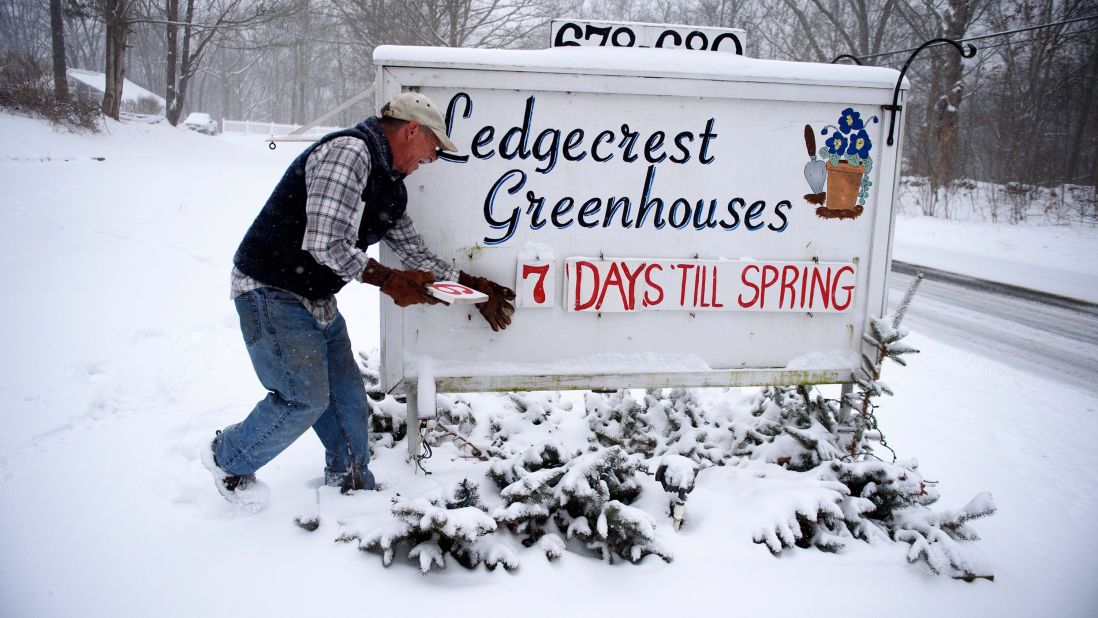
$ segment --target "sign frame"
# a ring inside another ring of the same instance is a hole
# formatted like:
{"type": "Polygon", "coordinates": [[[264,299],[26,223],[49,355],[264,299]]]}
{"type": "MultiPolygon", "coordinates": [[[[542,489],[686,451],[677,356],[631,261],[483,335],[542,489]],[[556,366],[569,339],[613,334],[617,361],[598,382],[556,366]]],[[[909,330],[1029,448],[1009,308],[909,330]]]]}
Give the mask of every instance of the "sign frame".
{"type": "MultiPolygon", "coordinates": [[[[692,60],[684,70],[632,70],[585,55],[560,57],[560,64],[529,60],[540,52],[521,50],[445,50],[432,54],[431,49],[385,46],[375,49],[379,100],[386,100],[403,91],[476,89],[676,97],[697,97],[699,83],[704,83],[706,98],[860,106],[878,113],[890,102],[897,71],[882,68],[823,65],[815,75],[789,66],[805,63],[780,63],[735,57],[733,61],[759,63],[764,70],[722,74],[720,60],[692,60]]],[[[382,299],[381,316],[382,345],[381,386],[386,392],[407,393],[412,401],[420,377],[432,379],[440,392],[686,387],[711,387],[851,383],[859,365],[853,360],[829,366],[769,366],[673,370],[624,370],[589,368],[579,371],[561,371],[560,365],[551,363],[514,372],[488,371],[463,374],[451,371],[416,372],[404,351],[422,345],[416,319],[382,299]]],[[[857,293],[865,295],[864,314],[847,324],[848,336],[860,342],[867,318],[883,315],[887,307],[887,280],[890,267],[899,161],[903,140],[902,116],[895,147],[887,147],[879,140],[880,159],[874,171],[877,181],[873,203],[871,241],[861,254],[818,256],[823,261],[856,261],[866,283],[857,293]]],[[[488,249],[475,241],[454,258],[456,267],[465,268],[488,249]]],[[[382,262],[400,265],[394,254],[382,245],[382,262]]],[[[514,270],[495,277],[508,284],[516,280],[514,270]]],[[[643,50],[648,53],[685,54],[689,52],[643,50]]],[[[656,255],[668,259],[693,257],[688,255],[656,255]]],[[[555,299],[564,299],[563,288],[557,287],[555,299]]],[[[483,335],[489,342],[496,336],[486,329],[483,335]]],[[[469,320],[481,320],[474,310],[469,312],[469,320]]],[[[554,258],[561,263],[573,255],[559,255],[554,258]]],[[[420,417],[431,417],[431,411],[420,410],[420,417]]],[[[758,256],[762,259],[781,260],[779,256],[758,256]]],[[[866,352],[868,346],[862,341],[857,347],[866,352]]],[[[564,277],[558,274],[558,286],[563,286],[564,277]]],[[[411,201],[418,193],[410,187],[411,201]]],[[[435,100],[444,107],[448,100],[435,100]]],[[[706,57],[729,54],[702,54],[706,57]]]]}

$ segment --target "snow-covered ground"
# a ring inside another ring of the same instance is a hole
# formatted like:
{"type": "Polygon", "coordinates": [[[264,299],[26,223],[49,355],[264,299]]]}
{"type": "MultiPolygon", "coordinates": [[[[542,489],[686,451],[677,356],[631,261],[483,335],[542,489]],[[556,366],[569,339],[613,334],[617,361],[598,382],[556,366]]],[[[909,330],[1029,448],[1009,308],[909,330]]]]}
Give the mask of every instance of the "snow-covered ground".
{"type": "MultiPolygon", "coordinates": [[[[61,135],[37,121],[0,114],[0,173],[5,191],[0,214],[0,272],[5,285],[0,396],[0,616],[140,615],[191,616],[377,613],[563,615],[667,616],[691,613],[783,615],[1095,616],[1098,596],[1089,579],[1098,568],[1098,455],[1090,444],[1098,428],[1098,394],[1040,378],[915,333],[909,340],[924,353],[884,376],[899,396],[884,401],[879,416],[890,443],[903,457],[918,457],[923,476],[939,482],[940,508],[959,508],[980,491],[991,491],[1000,511],[974,524],[997,579],[966,584],[905,563],[903,546],[855,543],[839,555],[799,549],[774,558],[746,534],[765,495],[735,466],[704,470],[687,504],[688,525],[677,533],[661,520],[661,538],[676,556],[670,564],[650,556],[639,565],[605,563],[575,552],[552,564],[530,549],[517,573],[450,568],[424,578],[405,561],[384,570],[378,557],[335,542],[334,522],[310,534],[292,522],[320,505],[324,519],[385,512],[396,491],[411,496],[480,469],[440,448],[429,465],[434,475],[412,477],[398,449],[382,449],[373,467],[386,491],[346,497],[313,490],[323,460],[319,442],[307,436],[260,472],[273,490],[273,504],[255,517],[237,517],[215,491],[196,454],[214,429],[240,419],[262,392],[247,359],[227,289],[231,256],[246,226],[298,147],[284,145],[272,153],[257,138],[209,137],[164,126],[109,125],[109,134],[61,135]]],[[[1044,231],[1009,230],[1015,250],[1059,270],[1092,275],[1095,234],[1067,231],[1068,242],[1034,240],[1044,231]]],[[[954,238],[941,247],[966,256],[1004,252],[967,228],[903,218],[897,225],[897,259],[923,235],[954,238]]],[[[339,298],[357,350],[368,351],[378,346],[376,291],[350,285],[339,298]]],[[[711,405],[743,406],[749,394],[704,392],[711,405]]],[[[569,392],[564,399],[582,407],[583,397],[569,392]]]]}
{"type": "Polygon", "coordinates": [[[1010,225],[999,223],[953,221],[923,216],[902,216],[896,224],[893,259],[901,261],[1098,304],[1098,228],[1043,225],[1010,225]]]}
{"type": "Polygon", "coordinates": [[[895,229],[894,259],[905,262],[1098,304],[1098,228],[1094,223],[1095,209],[1093,188],[1071,186],[1048,189],[1037,188],[1026,194],[1008,187],[968,181],[950,191],[948,204],[940,204],[939,210],[949,210],[949,218],[922,216],[921,205],[929,197],[924,178],[903,178],[899,186],[898,209],[901,214],[895,229]],[[1027,224],[1011,225],[1004,223],[1012,215],[1027,224]]]}

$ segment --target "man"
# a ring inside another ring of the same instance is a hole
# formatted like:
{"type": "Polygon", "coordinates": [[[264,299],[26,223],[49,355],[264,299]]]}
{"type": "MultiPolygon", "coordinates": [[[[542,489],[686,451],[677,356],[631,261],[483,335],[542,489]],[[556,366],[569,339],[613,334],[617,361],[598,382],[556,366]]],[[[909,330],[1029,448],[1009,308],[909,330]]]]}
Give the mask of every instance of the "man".
{"type": "Polygon", "coordinates": [[[425,288],[430,281],[454,279],[489,296],[478,308],[493,330],[504,330],[511,322],[513,291],[492,281],[457,271],[428,250],[405,212],[407,195],[402,179],[437,158],[438,150],[456,151],[436,105],[420,93],[403,93],[385,105],[380,116],[322,138],[294,160],[249,229],[235,255],[231,290],[254,371],[269,392],[242,422],[218,431],[212,443],[203,449],[202,458],[223,497],[252,513],[264,507],[270,494],[266,485],[257,480],[254,473],[312,427],[326,450],[325,482],[346,492],[375,487],[368,466],[368,404],[364,386],[334,294],[352,279],[376,286],[399,306],[439,303],[425,288]],[[368,246],[384,240],[410,270],[392,269],[365,255],[368,246]]]}

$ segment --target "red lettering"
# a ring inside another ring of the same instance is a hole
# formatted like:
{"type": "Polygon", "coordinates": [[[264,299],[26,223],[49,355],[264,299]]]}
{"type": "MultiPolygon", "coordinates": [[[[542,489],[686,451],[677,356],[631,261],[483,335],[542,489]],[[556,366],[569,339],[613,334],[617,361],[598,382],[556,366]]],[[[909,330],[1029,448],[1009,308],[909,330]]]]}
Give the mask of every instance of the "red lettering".
{"type": "Polygon", "coordinates": [[[627,265],[623,262],[621,265],[622,270],[628,283],[628,299],[625,307],[627,311],[631,311],[635,309],[636,295],[636,282],[641,273],[645,268],[645,264],[641,263],[634,272],[630,272],[627,265]]]}
{"type": "Polygon", "coordinates": [[[785,265],[782,269],[779,303],[779,308],[784,308],[786,291],[788,289],[792,298],[791,302],[791,306],[796,303],[796,293],[793,287],[798,279],[799,272],[797,267],[792,265],[785,265]],[[787,278],[790,271],[792,271],[792,279],[787,278]]]}
{"type": "Polygon", "coordinates": [[[748,271],[752,270],[759,271],[759,267],[753,264],[745,267],[744,268],[741,273],[741,280],[744,285],[753,289],[754,291],[754,295],[749,302],[744,302],[744,298],[743,294],[738,295],[738,304],[744,308],[748,308],[754,305],[759,298],[760,293],[759,288],[748,280],[748,271]]]}
{"type": "Polygon", "coordinates": [[[595,304],[600,286],[600,276],[597,267],[592,263],[585,261],[576,261],[575,310],[580,311],[589,308],[595,304]],[[586,302],[581,302],[581,288],[583,276],[582,274],[584,267],[589,268],[594,278],[591,298],[586,302]]]}
{"type": "Polygon", "coordinates": [[[822,302],[825,309],[829,308],[830,299],[831,277],[831,271],[828,267],[826,282],[821,274],[819,266],[814,266],[810,288],[810,294],[809,309],[813,308],[813,304],[817,293],[817,283],[819,283],[819,289],[822,296],[822,302]]]}
{"type": "Polygon", "coordinates": [[[801,283],[801,291],[799,307],[803,309],[805,304],[806,296],[806,289],[809,278],[808,267],[805,267],[802,272],[801,283]]]}
{"type": "Polygon", "coordinates": [[[707,308],[711,306],[705,303],[706,281],[706,275],[708,271],[708,266],[703,266],[700,268],[701,272],[700,282],[701,284],[699,294],[700,306],[703,308],[707,308]]]}
{"type": "Polygon", "coordinates": [[[551,264],[537,265],[524,264],[522,271],[522,279],[525,280],[532,274],[538,275],[533,292],[533,296],[535,303],[542,304],[546,301],[546,296],[544,287],[545,279],[551,264]]]}
{"type": "Polygon", "coordinates": [[[845,285],[840,288],[847,293],[845,301],[840,305],[836,297],[836,288],[839,288],[839,282],[845,272],[853,274],[854,270],[849,266],[844,266],[839,269],[834,278],[830,292],[832,297],[832,306],[837,311],[842,311],[848,308],[852,300],[852,291],[855,286],[853,283],[845,285]]]}
{"type": "Polygon", "coordinates": [[[699,294],[699,279],[701,274],[704,267],[702,266],[696,266],[694,272],[693,302],[693,306],[696,307],[698,306],[699,294]]]}
{"type": "Polygon", "coordinates": [[[690,269],[694,269],[694,265],[690,264],[679,264],[677,265],[672,265],[672,269],[676,268],[676,267],[682,270],[682,275],[680,293],[680,306],[685,306],[685,301],[687,285],[687,277],[690,269]]]}
{"type": "Polygon", "coordinates": [[[717,302],[717,292],[718,268],[714,265],[712,273],[712,284],[711,299],[710,303],[712,307],[717,308],[722,308],[725,306],[722,304],[717,302]]]}
{"type": "Polygon", "coordinates": [[[664,298],[663,288],[657,282],[652,279],[652,271],[657,270],[662,271],[663,267],[658,264],[650,264],[645,270],[645,280],[649,288],[654,290],[659,294],[654,300],[650,300],[647,290],[644,295],[643,304],[646,307],[656,305],[662,302],[664,298]]]}
{"type": "Polygon", "coordinates": [[[463,285],[455,283],[433,283],[431,287],[450,294],[459,295],[470,295],[474,294],[474,291],[463,285]]]}
{"type": "Polygon", "coordinates": [[[778,269],[775,265],[767,264],[762,267],[760,302],[760,308],[766,309],[765,298],[766,290],[778,282],[778,269]],[[768,280],[768,274],[772,275],[768,280]]]}
{"type": "Polygon", "coordinates": [[[622,299],[623,305],[627,310],[629,306],[620,272],[618,268],[618,263],[612,263],[604,283],[595,308],[598,310],[602,308],[604,301],[606,295],[611,286],[617,286],[622,299]]]}

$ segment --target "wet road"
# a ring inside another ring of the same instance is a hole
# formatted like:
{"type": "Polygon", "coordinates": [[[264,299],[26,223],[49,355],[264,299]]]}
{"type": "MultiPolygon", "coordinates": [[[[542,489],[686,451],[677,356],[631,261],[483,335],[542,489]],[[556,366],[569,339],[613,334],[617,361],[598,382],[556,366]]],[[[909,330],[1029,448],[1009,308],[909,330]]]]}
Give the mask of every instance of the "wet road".
{"type": "MultiPolygon", "coordinates": [[[[903,323],[906,328],[942,342],[989,357],[1027,372],[1067,383],[1092,393],[1098,392],[1098,306],[1073,301],[929,270],[903,323]]],[[[890,308],[894,309],[913,279],[915,268],[897,262],[889,279],[890,308]]]]}

